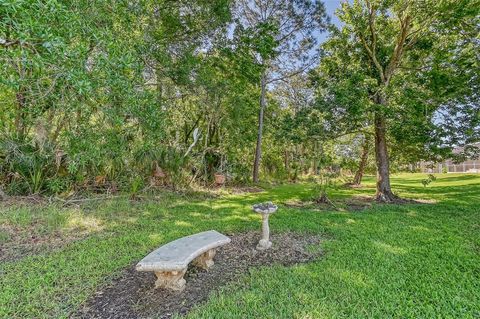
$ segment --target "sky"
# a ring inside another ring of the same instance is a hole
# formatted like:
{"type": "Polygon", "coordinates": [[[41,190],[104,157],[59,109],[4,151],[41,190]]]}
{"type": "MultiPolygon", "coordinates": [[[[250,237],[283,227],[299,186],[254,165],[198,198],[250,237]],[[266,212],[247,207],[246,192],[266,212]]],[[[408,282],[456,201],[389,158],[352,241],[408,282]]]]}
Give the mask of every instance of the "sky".
{"type": "MultiPolygon", "coordinates": [[[[338,26],[340,25],[340,23],[339,19],[335,16],[335,12],[337,8],[339,8],[342,1],[345,1],[343,0],[326,0],[322,1],[324,2],[327,13],[330,17],[332,23],[338,26]]],[[[324,42],[327,38],[328,36],[328,32],[324,32],[320,34],[319,35],[319,41],[320,43],[324,42]]]]}

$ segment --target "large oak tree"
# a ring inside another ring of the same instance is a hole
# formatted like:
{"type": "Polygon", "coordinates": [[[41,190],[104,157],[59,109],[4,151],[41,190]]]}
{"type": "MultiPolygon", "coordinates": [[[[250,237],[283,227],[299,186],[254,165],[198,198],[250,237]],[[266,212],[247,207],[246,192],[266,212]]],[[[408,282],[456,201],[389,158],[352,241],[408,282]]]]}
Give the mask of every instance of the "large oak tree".
{"type": "MultiPolygon", "coordinates": [[[[439,148],[445,140],[438,132],[439,125],[434,120],[438,109],[455,100],[457,106],[462,97],[473,96],[475,88],[471,83],[475,80],[478,61],[474,53],[479,44],[473,40],[478,34],[478,1],[423,1],[401,0],[397,1],[375,0],[356,0],[352,3],[344,2],[338,15],[343,23],[342,29],[333,30],[329,41],[323,46],[324,57],[319,68],[319,100],[332,117],[347,129],[355,130],[367,123],[373,123],[375,136],[375,150],[377,169],[377,201],[390,202],[397,200],[390,186],[389,140],[401,140],[404,145],[417,145],[420,150],[439,148]]],[[[465,104],[462,108],[470,108],[465,104]]]]}

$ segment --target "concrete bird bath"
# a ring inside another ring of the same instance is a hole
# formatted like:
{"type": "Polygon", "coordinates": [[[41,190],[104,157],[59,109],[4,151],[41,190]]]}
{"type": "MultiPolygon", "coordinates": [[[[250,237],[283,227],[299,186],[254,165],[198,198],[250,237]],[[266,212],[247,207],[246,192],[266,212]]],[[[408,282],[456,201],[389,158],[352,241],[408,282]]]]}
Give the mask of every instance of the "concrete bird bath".
{"type": "Polygon", "coordinates": [[[272,242],[270,242],[269,237],[270,233],[269,226],[269,221],[268,223],[269,216],[277,211],[278,207],[271,202],[264,203],[258,204],[253,205],[253,210],[257,213],[262,214],[262,237],[258,244],[256,248],[258,250],[264,250],[268,249],[272,246],[272,242]]]}

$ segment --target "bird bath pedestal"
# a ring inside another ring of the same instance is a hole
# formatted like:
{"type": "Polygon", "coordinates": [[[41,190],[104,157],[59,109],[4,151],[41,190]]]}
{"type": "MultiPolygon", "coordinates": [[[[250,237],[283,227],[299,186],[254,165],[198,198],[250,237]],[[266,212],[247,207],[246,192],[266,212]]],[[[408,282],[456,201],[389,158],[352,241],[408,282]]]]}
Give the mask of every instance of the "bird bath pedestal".
{"type": "Polygon", "coordinates": [[[263,203],[254,205],[253,208],[254,211],[262,215],[262,237],[258,244],[256,248],[258,250],[264,250],[268,249],[272,246],[272,242],[270,242],[269,237],[270,233],[268,220],[270,215],[271,214],[275,213],[278,207],[271,202],[266,202],[268,203],[263,203]]]}

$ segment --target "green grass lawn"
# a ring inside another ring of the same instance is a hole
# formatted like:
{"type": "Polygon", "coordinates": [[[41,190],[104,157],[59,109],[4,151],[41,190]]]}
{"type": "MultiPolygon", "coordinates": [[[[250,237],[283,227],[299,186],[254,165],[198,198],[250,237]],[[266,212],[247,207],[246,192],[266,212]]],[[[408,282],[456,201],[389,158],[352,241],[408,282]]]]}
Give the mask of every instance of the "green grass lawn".
{"type": "MultiPolygon", "coordinates": [[[[267,267],[255,270],[211,295],[208,303],[197,308],[189,314],[188,318],[480,318],[480,175],[443,174],[425,189],[420,182],[426,174],[411,174],[392,177],[393,189],[402,197],[431,200],[429,204],[375,205],[363,211],[320,211],[307,208],[288,208],[281,205],[277,214],[271,218],[271,232],[292,231],[321,234],[326,240],[321,244],[326,254],[318,261],[293,267],[267,267]]],[[[61,208],[55,205],[13,206],[0,206],[0,244],[9,257],[2,261],[0,272],[0,318],[66,318],[100,286],[110,280],[123,269],[136,262],[157,246],[181,236],[209,229],[232,233],[260,228],[260,219],[249,207],[254,203],[269,200],[280,203],[297,200],[307,200],[312,197],[312,184],[277,185],[264,192],[238,195],[224,195],[214,198],[166,194],[155,200],[135,202],[120,199],[98,202],[87,202],[78,207],[61,208]],[[35,249],[25,249],[28,245],[33,239],[35,249]]],[[[337,201],[360,195],[372,195],[374,191],[374,178],[366,178],[366,187],[359,189],[338,189],[331,192],[331,197],[337,201]]]]}

